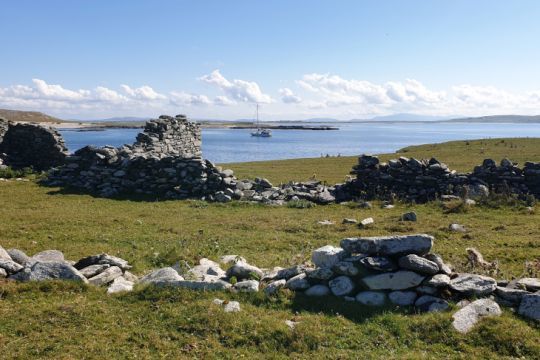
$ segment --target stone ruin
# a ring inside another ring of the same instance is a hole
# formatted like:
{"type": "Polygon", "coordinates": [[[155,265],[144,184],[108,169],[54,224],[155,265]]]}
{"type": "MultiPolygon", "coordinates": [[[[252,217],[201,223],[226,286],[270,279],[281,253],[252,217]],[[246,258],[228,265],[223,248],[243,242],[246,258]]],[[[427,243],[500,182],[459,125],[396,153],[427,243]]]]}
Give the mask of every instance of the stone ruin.
{"type": "Polygon", "coordinates": [[[15,168],[22,168],[29,167],[39,171],[47,170],[53,167],[63,164],[64,160],[67,155],[67,149],[61,135],[54,129],[41,126],[29,123],[13,123],[0,117],[0,165],[9,166],[15,168]]]}
{"type": "MultiPolygon", "coordinates": [[[[191,267],[173,266],[155,270],[139,277],[130,272],[131,267],[126,260],[106,254],[92,255],[76,261],[67,261],[62,253],[56,250],[47,250],[30,257],[18,249],[4,250],[0,245],[0,277],[18,281],[71,280],[97,286],[108,286],[107,294],[132,291],[136,284],[185,288],[195,290],[212,290],[242,292],[257,292],[262,290],[267,296],[272,297],[283,291],[291,291],[303,296],[315,298],[336,297],[344,301],[368,307],[411,308],[419,312],[438,312],[450,310],[453,302],[459,309],[453,316],[453,327],[460,332],[467,332],[484,316],[497,316],[502,313],[500,306],[513,308],[523,316],[540,322],[540,278],[523,278],[510,281],[499,281],[484,275],[457,272],[438,255],[432,252],[434,237],[424,234],[411,235],[347,238],[342,240],[339,247],[328,245],[314,250],[310,262],[286,268],[261,269],[249,263],[242,257],[235,255],[222,256],[220,262],[227,267],[225,271],[218,262],[203,258],[191,267]]],[[[237,302],[234,311],[241,310],[237,302]]],[[[215,304],[222,305],[223,301],[217,300],[215,304]]]]}
{"type": "Polygon", "coordinates": [[[345,200],[354,198],[371,199],[375,198],[389,200],[396,198],[408,201],[421,203],[447,196],[453,196],[477,198],[489,195],[490,192],[516,194],[522,197],[530,195],[540,198],[540,163],[526,162],[522,169],[508,159],[503,159],[498,167],[492,159],[486,159],[481,166],[475,167],[472,173],[459,173],[454,170],[450,170],[447,165],[434,158],[424,160],[402,157],[381,164],[378,157],[369,155],[361,155],[350,174],[356,177],[338,188],[337,198],[345,200]]]}

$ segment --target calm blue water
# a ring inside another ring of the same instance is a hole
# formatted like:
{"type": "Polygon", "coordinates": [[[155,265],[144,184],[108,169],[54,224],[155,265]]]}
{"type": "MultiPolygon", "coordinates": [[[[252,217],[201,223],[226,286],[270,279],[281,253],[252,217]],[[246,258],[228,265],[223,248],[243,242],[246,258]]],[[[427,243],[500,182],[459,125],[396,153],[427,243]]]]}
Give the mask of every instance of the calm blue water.
{"type": "MultiPolygon", "coordinates": [[[[454,140],[503,137],[540,137],[540,124],[508,124],[492,123],[475,124],[453,123],[355,123],[351,124],[338,124],[340,131],[274,130],[272,138],[258,138],[250,136],[251,130],[223,129],[203,129],[203,156],[218,163],[313,157],[318,157],[322,155],[357,155],[363,153],[380,153],[393,152],[405,146],[454,140]]],[[[111,145],[116,146],[133,143],[137,134],[142,129],[109,129],[111,130],[80,132],[69,130],[61,130],[70,151],[74,151],[86,145],[111,145]]]]}

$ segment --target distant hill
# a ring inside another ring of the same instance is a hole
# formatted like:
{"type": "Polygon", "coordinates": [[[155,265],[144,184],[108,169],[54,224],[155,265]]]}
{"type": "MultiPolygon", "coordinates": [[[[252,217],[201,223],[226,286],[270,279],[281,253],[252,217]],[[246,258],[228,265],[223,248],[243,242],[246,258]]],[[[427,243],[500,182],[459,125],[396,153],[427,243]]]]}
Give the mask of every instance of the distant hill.
{"type": "Polygon", "coordinates": [[[472,117],[463,118],[459,118],[447,120],[444,122],[456,122],[479,123],[540,123],[540,115],[527,116],[523,115],[496,115],[492,116],[472,117]]]}
{"type": "Polygon", "coordinates": [[[8,120],[19,122],[54,123],[62,123],[67,121],[39,112],[29,111],[8,110],[6,109],[0,109],[0,116],[8,120]]]}
{"type": "Polygon", "coordinates": [[[367,120],[372,121],[409,121],[407,122],[416,121],[437,121],[448,120],[454,118],[451,116],[442,116],[422,115],[406,113],[402,113],[398,114],[395,114],[383,116],[377,116],[367,120]]]}

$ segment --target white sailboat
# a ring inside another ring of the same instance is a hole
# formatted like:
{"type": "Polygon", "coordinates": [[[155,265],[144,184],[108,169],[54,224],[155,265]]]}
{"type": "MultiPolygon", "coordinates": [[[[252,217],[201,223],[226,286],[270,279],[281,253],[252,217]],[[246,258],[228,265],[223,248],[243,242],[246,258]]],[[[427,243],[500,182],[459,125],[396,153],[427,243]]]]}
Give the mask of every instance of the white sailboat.
{"type": "Polygon", "coordinates": [[[256,108],[256,119],[257,127],[256,131],[252,132],[251,131],[251,136],[260,137],[270,137],[273,135],[272,134],[271,130],[267,129],[263,129],[260,127],[259,116],[259,106],[257,103],[256,108]]]}

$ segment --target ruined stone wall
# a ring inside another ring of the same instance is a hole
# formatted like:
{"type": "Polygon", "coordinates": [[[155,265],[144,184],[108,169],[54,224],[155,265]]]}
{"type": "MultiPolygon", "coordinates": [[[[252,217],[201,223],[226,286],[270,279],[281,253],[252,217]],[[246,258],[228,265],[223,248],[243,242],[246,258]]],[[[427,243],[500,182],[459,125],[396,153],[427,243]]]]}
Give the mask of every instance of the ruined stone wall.
{"type": "Polygon", "coordinates": [[[123,194],[142,194],[171,199],[182,199],[190,197],[212,198],[215,193],[237,185],[231,170],[223,172],[209,161],[201,158],[201,131],[199,125],[188,121],[184,115],[173,117],[163,115],[147,123],[142,133],[138,134],[136,142],[132,145],[127,145],[117,148],[108,146],[101,148],[89,146],[82,148],[66,159],[66,165],[50,173],[47,184],[68,186],[86,190],[104,196],[111,196],[123,194]]]}
{"type": "Polygon", "coordinates": [[[397,159],[390,160],[386,163],[381,163],[376,156],[363,155],[358,158],[358,164],[354,166],[351,174],[356,176],[353,180],[338,188],[338,198],[381,198],[387,200],[394,197],[408,201],[423,202],[436,199],[443,195],[447,195],[479,197],[486,195],[491,191],[497,193],[506,192],[525,196],[530,194],[540,198],[540,163],[527,162],[522,169],[508,159],[503,159],[499,166],[492,159],[486,159],[481,166],[477,166],[472,173],[462,174],[449,169],[447,165],[434,158],[427,160],[419,160],[412,158],[401,157],[397,159]]]}
{"type": "Polygon", "coordinates": [[[25,123],[13,123],[0,119],[0,155],[3,163],[15,168],[31,167],[37,170],[46,170],[52,167],[63,164],[67,151],[63,138],[55,129],[43,127],[35,124],[25,123]]]}

